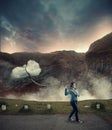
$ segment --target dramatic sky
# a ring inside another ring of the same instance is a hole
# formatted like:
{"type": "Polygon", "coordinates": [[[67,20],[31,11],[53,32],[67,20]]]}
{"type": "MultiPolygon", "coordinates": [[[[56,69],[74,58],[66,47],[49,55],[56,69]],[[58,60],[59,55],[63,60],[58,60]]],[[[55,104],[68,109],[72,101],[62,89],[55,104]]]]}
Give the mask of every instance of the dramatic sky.
{"type": "Polygon", "coordinates": [[[112,0],[0,0],[0,27],[1,45],[1,49],[2,51],[11,53],[20,51],[37,52],[37,51],[45,53],[60,50],[73,50],[79,52],[86,52],[88,49],[90,44],[96,40],[109,33],[112,32],[112,0]]]}

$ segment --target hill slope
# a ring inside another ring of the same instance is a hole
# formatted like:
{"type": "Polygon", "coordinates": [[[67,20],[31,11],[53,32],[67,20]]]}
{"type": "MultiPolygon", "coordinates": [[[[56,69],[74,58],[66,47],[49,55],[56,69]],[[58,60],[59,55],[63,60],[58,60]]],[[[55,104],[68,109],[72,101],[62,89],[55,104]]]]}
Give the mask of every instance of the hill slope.
{"type": "Polygon", "coordinates": [[[88,67],[88,68],[90,71],[94,71],[96,73],[100,73],[106,75],[112,75],[112,33],[109,34],[102,38],[98,40],[91,44],[91,45],[87,53],[86,54],[86,59],[88,67]]]}
{"type": "Polygon", "coordinates": [[[83,77],[84,81],[85,82],[89,82],[87,78],[87,75],[90,71],[94,74],[101,74],[102,76],[106,75],[104,76],[112,77],[112,32],[104,37],[92,43],[87,53],[77,53],[74,51],[58,51],[50,53],[25,53],[25,52],[9,54],[7,53],[0,53],[0,95],[4,95],[8,93],[19,93],[19,94],[27,92],[35,92],[40,90],[40,88],[47,87],[48,85],[48,78],[50,83],[52,83],[52,87],[55,87],[54,83],[58,82],[60,87],[63,83],[65,85],[69,83],[74,79],[82,80],[83,77]],[[13,69],[18,66],[22,66],[26,64],[29,60],[33,60],[39,63],[40,67],[42,70],[39,76],[37,77],[32,77],[34,78],[36,82],[40,83],[40,85],[38,85],[34,84],[30,79],[29,81],[29,77],[17,79],[11,79],[10,77],[13,69]]]}

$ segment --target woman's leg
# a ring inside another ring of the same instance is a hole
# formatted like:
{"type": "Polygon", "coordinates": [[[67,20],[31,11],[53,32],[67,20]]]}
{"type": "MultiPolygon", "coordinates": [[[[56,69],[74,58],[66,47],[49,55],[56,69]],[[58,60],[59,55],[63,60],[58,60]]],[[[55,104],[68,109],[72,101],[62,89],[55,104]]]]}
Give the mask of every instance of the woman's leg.
{"type": "Polygon", "coordinates": [[[71,102],[72,110],[70,114],[69,115],[69,119],[72,117],[75,112],[75,102],[71,102]]]}
{"type": "Polygon", "coordinates": [[[76,121],[79,121],[78,113],[78,109],[77,102],[76,100],[74,107],[75,111],[75,115],[76,121]]]}

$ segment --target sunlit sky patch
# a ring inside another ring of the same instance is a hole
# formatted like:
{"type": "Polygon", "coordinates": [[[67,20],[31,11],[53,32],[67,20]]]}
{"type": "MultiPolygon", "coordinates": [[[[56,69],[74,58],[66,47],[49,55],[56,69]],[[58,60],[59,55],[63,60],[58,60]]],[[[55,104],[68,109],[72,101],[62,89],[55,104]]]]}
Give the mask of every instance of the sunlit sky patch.
{"type": "Polygon", "coordinates": [[[41,52],[43,53],[56,51],[61,50],[73,50],[79,52],[86,52],[88,49],[91,43],[109,33],[112,32],[112,0],[56,0],[8,0],[10,1],[5,0],[1,0],[0,9],[0,25],[1,47],[1,51],[10,53],[23,51],[30,52],[41,52]]]}

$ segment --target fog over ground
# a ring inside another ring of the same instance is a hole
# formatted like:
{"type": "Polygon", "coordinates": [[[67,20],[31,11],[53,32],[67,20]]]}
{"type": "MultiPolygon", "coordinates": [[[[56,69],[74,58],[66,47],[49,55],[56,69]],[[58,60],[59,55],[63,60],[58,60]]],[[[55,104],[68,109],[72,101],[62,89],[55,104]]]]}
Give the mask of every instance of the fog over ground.
{"type": "MultiPolygon", "coordinates": [[[[89,73],[87,77],[85,78],[89,80],[77,80],[78,89],[80,94],[79,100],[94,99],[112,99],[112,83],[111,78],[103,77],[100,75],[93,75],[89,73]]],[[[70,85],[67,83],[63,83],[62,85],[62,80],[60,83],[60,79],[58,79],[52,76],[49,76],[41,83],[44,84],[48,87],[42,89],[42,87],[39,92],[29,93],[24,94],[21,96],[17,97],[13,95],[9,95],[5,98],[20,99],[28,100],[45,101],[67,101],[69,100],[69,96],[65,96],[64,94],[64,90],[67,85],[70,85]]],[[[3,71],[4,71],[3,75],[0,76],[0,79],[1,81],[8,76],[9,78],[11,75],[11,80],[27,77],[28,77],[28,75],[25,70],[25,66],[28,72],[32,77],[36,75],[37,79],[42,70],[40,67],[39,63],[33,60],[28,60],[27,63],[22,66],[20,66],[13,68],[14,67],[12,65],[7,62],[4,62],[0,63],[0,65],[3,71]],[[12,67],[13,69],[11,70],[12,67]]]]}
{"type": "MultiPolygon", "coordinates": [[[[10,95],[6,98],[19,99],[17,98],[27,100],[44,101],[67,101],[69,100],[69,96],[65,96],[64,94],[64,90],[66,85],[64,86],[60,86],[60,81],[57,79],[53,77],[48,77],[44,82],[44,83],[50,85],[46,88],[42,89],[38,92],[35,93],[25,94],[19,97],[17,97],[13,95],[10,95]]],[[[103,78],[98,77],[100,78],[98,79],[94,77],[91,77],[90,81],[88,82],[92,85],[91,90],[86,88],[88,88],[88,86],[83,86],[83,82],[80,81],[78,84],[79,94],[80,92],[80,97],[78,98],[79,100],[96,99],[112,99],[112,83],[107,79],[103,77],[103,78]]]]}

